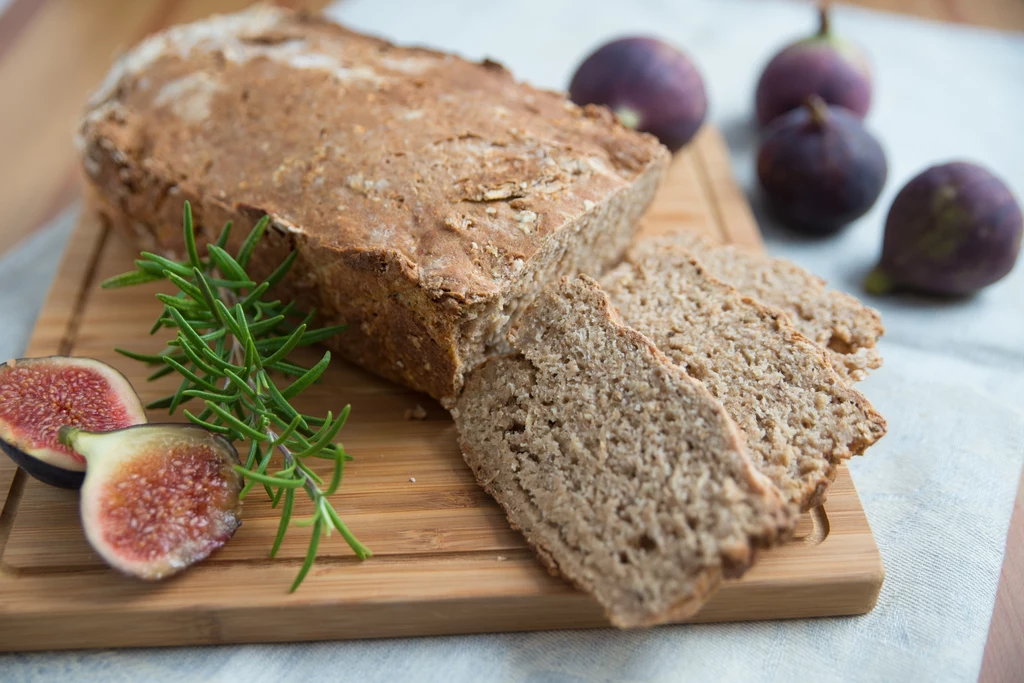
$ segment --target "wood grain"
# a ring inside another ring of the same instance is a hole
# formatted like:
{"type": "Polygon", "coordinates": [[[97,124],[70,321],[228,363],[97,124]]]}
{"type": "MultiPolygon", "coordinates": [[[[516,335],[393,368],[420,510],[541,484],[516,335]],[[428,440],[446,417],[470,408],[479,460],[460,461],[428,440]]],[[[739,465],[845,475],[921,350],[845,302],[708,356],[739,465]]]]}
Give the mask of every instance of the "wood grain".
{"type": "Polygon", "coordinates": [[[1018,683],[1024,680],[1024,610],[1024,474],[1023,472],[1006,540],[1006,551],[979,682],[984,683],[1018,683]]]}
{"type": "MultiPolygon", "coordinates": [[[[83,307],[85,294],[93,289],[89,285],[107,233],[95,221],[83,221],[73,234],[66,247],[61,265],[48,294],[46,302],[38,318],[25,356],[68,355],[73,351],[72,339],[80,317],[75,313],[83,307]]],[[[0,457],[0,506],[7,500],[20,500],[27,476],[15,467],[12,460],[0,457]]],[[[13,513],[16,508],[4,507],[0,519],[0,553],[2,553],[14,518],[13,513]]]]}
{"type": "Polygon", "coordinates": [[[893,12],[941,21],[975,25],[1010,31],[1024,31],[1024,3],[1019,0],[845,0],[844,4],[857,5],[872,9],[893,12]]]}
{"type": "MultiPolygon", "coordinates": [[[[78,522],[78,493],[45,486],[20,474],[2,492],[8,498],[0,522],[0,617],[2,650],[95,647],[295,640],[607,626],[596,602],[546,573],[495,503],[478,487],[458,450],[450,417],[432,400],[337,362],[324,382],[313,387],[300,403],[311,413],[352,403],[354,411],[342,434],[346,449],[355,456],[336,506],[348,525],[375,552],[374,559],[359,563],[339,537],[324,540],[316,567],[298,594],[286,590],[304,554],[308,532],[293,529],[274,562],[266,558],[279,516],[259,495],[246,500],[243,527],[225,548],[179,577],[160,584],[145,584],[117,575],[88,547],[78,522]],[[418,404],[427,408],[425,420],[405,420],[404,413],[418,404]],[[273,626],[258,616],[270,608],[277,615],[273,626]]],[[[727,583],[694,621],[782,618],[861,613],[874,606],[885,570],[848,472],[843,469],[826,506],[804,516],[792,542],[764,554],[745,578],[727,583]]],[[[172,379],[147,385],[144,368],[111,352],[115,344],[156,351],[163,340],[145,336],[146,321],[158,313],[153,287],[109,291],[96,288],[98,280],[130,268],[134,249],[87,218],[79,226],[31,341],[32,354],[71,353],[104,359],[124,372],[148,401],[166,392],[172,379]]],[[[645,221],[649,231],[690,230],[758,249],[758,230],[748,212],[721,203],[740,196],[729,176],[724,144],[716,130],[708,129],[674,163],[670,177],[645,221]]],[[[9,483],[13,469],[5,459],[0,471],[9,483]]],[[[296,515],[309,514],[305,501],[297,506],[296,515]]]]}

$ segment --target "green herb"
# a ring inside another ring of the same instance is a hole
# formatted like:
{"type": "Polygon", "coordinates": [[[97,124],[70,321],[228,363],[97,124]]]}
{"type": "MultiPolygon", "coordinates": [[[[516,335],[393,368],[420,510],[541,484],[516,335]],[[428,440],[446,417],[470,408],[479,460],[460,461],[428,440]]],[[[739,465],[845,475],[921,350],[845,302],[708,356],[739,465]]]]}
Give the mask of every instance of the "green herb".
{"type": "Polygon", "coordinates": [[[249,441],[247,458],[237,470],[247,480],[242,496],[259,483],[282,514],[270,556],[276,556],[290,524],[313,527],[306,558],[290,590],[296,590],[314,563],[321,533],[337,530],[361,560],[372,554],[347,528],[327,498],[339,488],[348,454],[334,440],[347,419],[350,405],[335,416],[329,411],[324,419],[299,413],[289,401],[322,376],[331,359],[328,351],[315,366],[306,369],[286,360],[294,348],[316,343],[344,330],[344,326],[309,329],[314,312],[304,315],[278,300],[264,300],[265,293],[284,277],[297,255],[292,251],[266,281],[258,284],[245,272],[254,249],[267,227],[268,216],[258,221],[234,257],[225,250],[231,227],[229,222],[217,242],[206,247],[206,258],[199,257],[190,204],[184,203],[184,231],[187,260],[179,263],[145,251],[135,263],[138,270],[107,279],[101,287],[114,288],[166,279],[178,289],[176,295],[157,294],[164,308],[150,334],[169,327],[177,334],[159,354],[151,355],[116,349],[119,353],[157,368],[149,380],[175,372],[183,378],[176,392],[146,406],[151,409],[166,408],[172,414],[180,405],[200,400],[204,407],[197,414],[185,409],[182,414],[190,421],[239,442],[249,441]],[[312,518],[290,522],[298,488],[306,492],[315,507],[312,518]],[[332,461],[334,469],[328,484],[309,466],[312,458],[332,461]],[[270,371],[292,378],[283,388],[278,387],[270,371]],[[271,473],[270,467],[275,451],[280,453],[282,469],[271,473]]]}

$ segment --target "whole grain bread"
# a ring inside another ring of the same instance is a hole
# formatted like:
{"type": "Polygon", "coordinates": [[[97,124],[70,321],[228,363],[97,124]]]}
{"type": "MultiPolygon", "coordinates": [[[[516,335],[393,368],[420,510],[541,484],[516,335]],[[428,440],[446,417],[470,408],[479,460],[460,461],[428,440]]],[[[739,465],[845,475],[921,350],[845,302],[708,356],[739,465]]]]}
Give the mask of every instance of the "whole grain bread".
{"type": "Polygon", "coordinates": [[[795,518],[774,487],[752,466],[733,421],[702,385],[673,364],[642,335],[622,325],[595,282],[585,277],[553,284],[538,297],[509,334],[514,355],[493,358],[471,374],[453,412],[464,456],[481,484],[503,506],[511,523],[523,533],[547,565],[592,595],[603,605],[611,621],[621,627],[646,625],[688,617],[711,595],[723,574],[740,575],[752,562],[754,551],[787,535],[795,518]]]}
{"type": "Polygon", "coordinates": [[[658,251],[631,252],[625,261],[602,278],[600,282],[626,324],[650,338],[660,351],[708,388],[744,432],[750,457],[781,491],[786,500],[803,510],[819,505],[842,460],[861,453],[885,433],[885,422],[862,395],[835,374],[823,349],[798,332],[783,312],[742,296],[735,288],[711,276],[686,249],[665,243],[658,251]]]}
{"type": "Polygon", "coordinates": [[[826,288],[824,280],[792,263],[731,245],[716,245],[703,236],[688,231],[675,234],[641,239],[634,245],[633,254],[638,257],[661,252],[668,245],[676,245],[690,251],[713,276],[734,286],[743,294],[786,312],[797,329],[827,350],[837,373],[849,381],[859,381],[882,365],[882,358],[875,344],[885,331],[879,313],[847,294],[826,288]]]}
{"type": "Polygon", "coordinates": [[[247,11],[172,28],[148,38],[121,58],[91,100],[80,126],[78,141],[92,205],[116,229],[147,249],[180,255],[182,201],[191,200],[201,239],[215,238],[225,221],[234,220],[237,240],[264,214],[271,217],[272,230],[252,262],[257,275],[266,274],[292,248],[299,256],[283,295],[318,309],[325,323],[347,322],[351,327],[327,346],[376,373],[442,399],[456,395],[465,373],[489,354],[506,349],[506,329],[543,284],[576,271],[597,272],[621,256],[660,181],[670,155],[653,137],[625,129],[604,108],[574,106],[562,95],[519,84],[495,62],[474,63],[432,50],[399,47],[346,29],[319,17],[260,5],[247,11]]]}

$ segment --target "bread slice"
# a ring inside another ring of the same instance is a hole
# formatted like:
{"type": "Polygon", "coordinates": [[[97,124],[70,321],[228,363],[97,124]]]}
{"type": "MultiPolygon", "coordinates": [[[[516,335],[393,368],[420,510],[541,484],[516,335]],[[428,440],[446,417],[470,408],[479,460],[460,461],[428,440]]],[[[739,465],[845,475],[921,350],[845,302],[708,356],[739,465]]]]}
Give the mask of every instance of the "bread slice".
{"type": "Polygon", "coordinates": [[[749,251],[733,245],[716,245],[700,235],[683,232],[677,234],[647,238],[638,241],[634,247],[634,257],[659,254],[666,245],[672,244],[689,250],[713,276],[735,287],[743,294],[787,312],[796,329],[827,350],[837,374],[850,381],[859,381],[882,365],[882,358],[875,344],[885,332],[879,313],[848,294],[828,289],[824,280],[788,261],[749,251]]]}
{"type": "Polygon", "coordinates": [[[885,433],[885,422],[865,398],[835,374],[823,349],[796,331],[785,314],[746,298],[734,288],[711,276],[688,251],[666,243],[656,254],[626,256],[627,260],[602,278],[601,283],[626,323],[650,338],[661,351],[693,377],[701,381],[723,405],[745,434],[748,450],[756,465],[778,486],[786,500],[805,510],[820,503],[842,460],[861,453],[885,433]]]}
{"type": "Polygon", "coordinates": [[[348,323],[348,330],[325,344],[359,366],[440,399],[456,396],[464,374],[490,354],[504,352],[507,328],[545,283],[575,272],[597,272],[619,260],[634,236],[636,223],[652,199],[671,156],[655,138],[622,127],[606,108],[574,106],[564,95],[521,84],[495,62],[475,63],[437,51],[400,46],[346,29],[319,16],[259,4],[238,14],[211,17],[154,34],[122,56],[91,100],[79,128],[78,141],[92,205],[113,228],[144,248],[180,257],[185,251],[180,227],[183,201],[190,199],[202,240],[215,239],[226,221],[234,221],[236,246],[259,217],[269,215],[272,225],[251,263],[255,277],[265,276],[292,249],[299,255],[280,295],[318,311],[325,323],[348,323]]]}
{"type": "Polygon", "coordinates": [[[787,534],[795,519],[775,488],[751,466],[736,426],[705,388],[667,360],[645,337],[620,323],[595,282],[585,277],[548,286],[509,334],[515,355],[493,358],[471,374],[453,412],[464,456],[480,483],[503,506],[513,527],[519,528],[547,566],[595,596],[617,627],[655,624],[692,615],[714,591],[722,575],[740,575],[752,562],[755,548],[771,544],[787,534]]]}

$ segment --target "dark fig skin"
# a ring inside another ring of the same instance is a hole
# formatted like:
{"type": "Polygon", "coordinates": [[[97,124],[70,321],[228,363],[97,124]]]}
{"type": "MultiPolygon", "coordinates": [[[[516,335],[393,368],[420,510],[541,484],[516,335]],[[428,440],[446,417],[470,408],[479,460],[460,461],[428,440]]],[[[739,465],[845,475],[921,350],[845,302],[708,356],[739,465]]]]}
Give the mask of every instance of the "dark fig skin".
{"type": "Polygon", "coordinates": [[[861,51],[853,44],[835,35],[831,30],[827,5],[821,11],[821,25],[818,33],[785,47],[770,60],[758,83],[755,100],[757,122],[763,128],[779,116],[803,105],[809,96],[818,95],[828,104],[845,108],[863,120],[870,108],[872,87],[869,63],[861,51]]]}
{"type": "Polygon", "coordinates": [[[783,115],[767,130],[757,158],[757,173],[764,194],[773,213],[788,227],[809,236],[827,236],[835,233],[867,212],[879,197],[887,176],[887,164],[884,152],[876,139],[864,129],[859,119],[849,111],[836,107],[829,107],[818,98],[813,98],[806,106],[783,115]]]}
{"type": "Polygon", "coordinates": [[[60,488],[74,490],[81,488],[85,477],[85,472],[72,470],[46,463],[3,440],[0,440],[0,449],[20,468],[34,478],[48,485],[60,488]]]}
{"type": "Polygon", "coordinates": [[[85,477],[86,461],[58,441],[60,426],[75,425],[101,431],[122,428],[147,422],[145,410],[128,380],[111,366],[93,359],[50,356],[46,357],[16,359],[0,364],[0,448],[24,471],[41,482],[61,488],[76,489],[81,487],[85,477]]]}
{"type": "Polygon", "coordinates": [[[671,45],[650,37],[629,37],[613,41],[599,48],[585,59],[577,69],[569,87],[570,98],[578,105],[596,104],[608,106],[623,125],[655,136],[674,153],[690,141],[702,125],[707,112],[707,99],[702,77],[686,55],[671,45]]]}
{"type": "Polygon", "coordinates": [[[905,290],[944,296],[962,296],[972,294],[1005,277],[1013,268],[1020,252],[1024,222],[1020,206],[1007,186],[998,178],[982,167],[964,162],[952,162],[929,168],[914,178],[899,192],[890,209],[886,222],[882,253],[879,265],[869,276],[865,286],[870,293],[881,294],[894,290],[905,290]]]}

